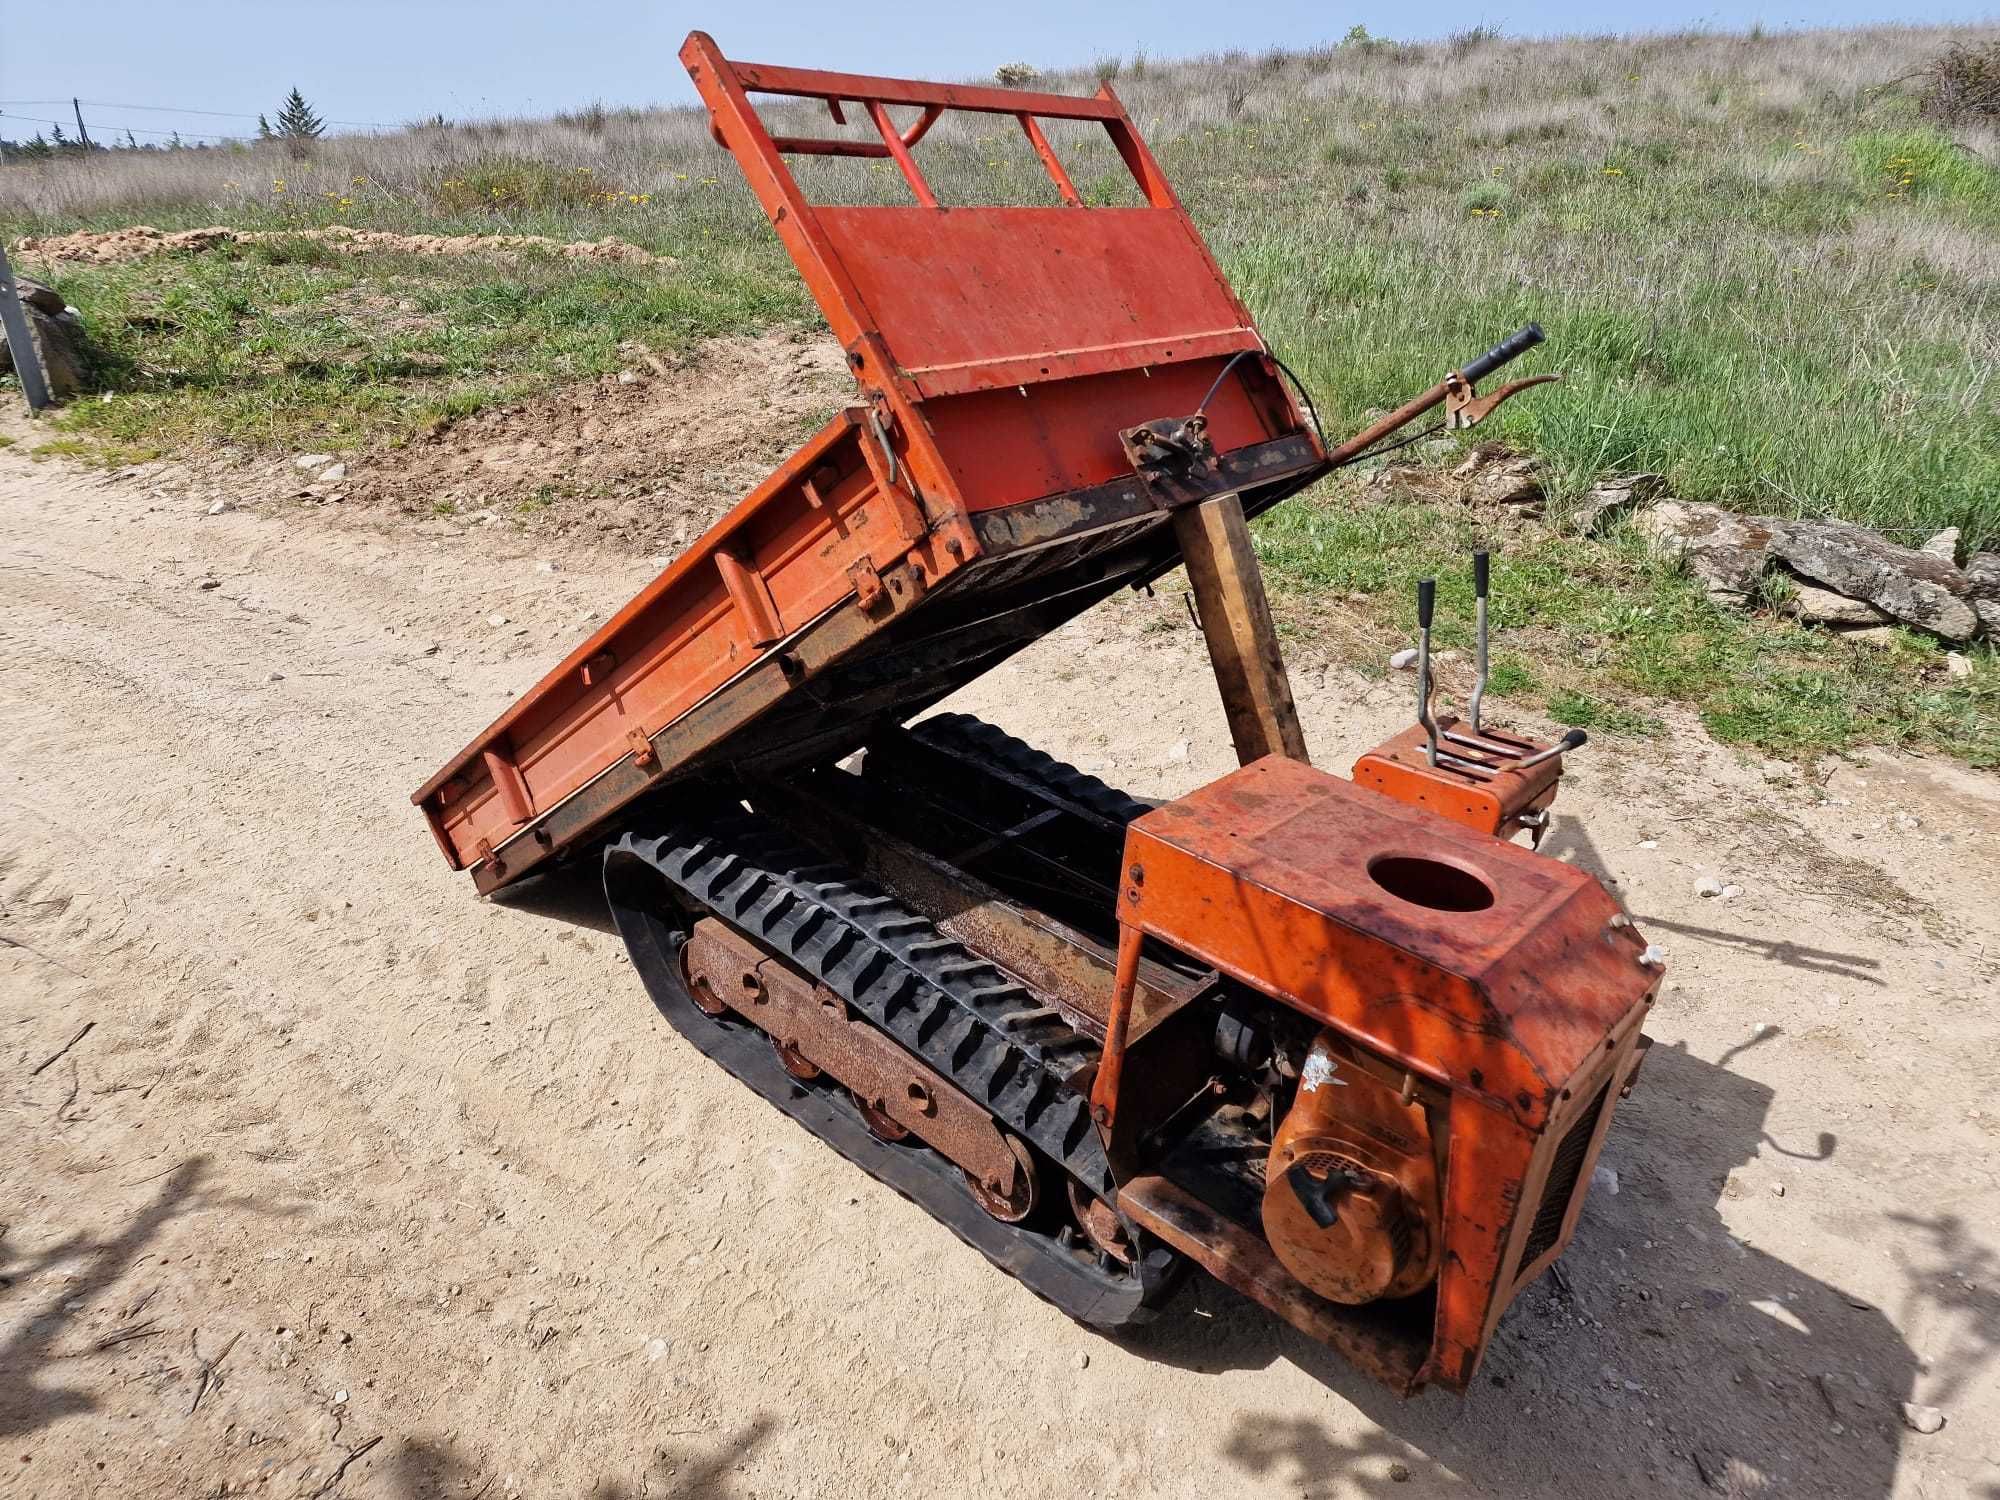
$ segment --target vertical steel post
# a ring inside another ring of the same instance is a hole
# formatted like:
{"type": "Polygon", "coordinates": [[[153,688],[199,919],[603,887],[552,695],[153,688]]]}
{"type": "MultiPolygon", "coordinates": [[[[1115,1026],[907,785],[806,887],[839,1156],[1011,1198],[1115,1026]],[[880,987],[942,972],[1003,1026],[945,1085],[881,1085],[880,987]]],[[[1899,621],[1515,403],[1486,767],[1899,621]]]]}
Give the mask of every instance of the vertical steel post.
{"type": "Polygon", "coordinates": [[[50,394],[30,328],[30,320],[21,302],[13,274],[5,256],[4,246],[0,244],[0,328],[4,328],[7,344],[31,412],[39,412],[50,403],[50,394]]]}

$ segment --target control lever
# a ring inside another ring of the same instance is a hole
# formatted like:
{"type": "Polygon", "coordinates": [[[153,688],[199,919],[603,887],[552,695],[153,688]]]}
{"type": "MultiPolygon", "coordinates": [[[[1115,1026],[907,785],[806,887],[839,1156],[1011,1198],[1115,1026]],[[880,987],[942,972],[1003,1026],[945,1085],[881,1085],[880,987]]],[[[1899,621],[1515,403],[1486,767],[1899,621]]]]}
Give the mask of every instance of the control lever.
{"type": "Polygon", "coordinates": [[[1514,769],[1526,769],[1587,744],[1587,733],[1579,728],[1572,728],[1556,743],[1515,763],[1514,769]]]}
{"type": "Polygon", "coordinates": [[[1443,738],[1463,747],[1511,759],[1520,754],[1520,746],[1484,738],[1481,723],[1482,702],[1490,674],[1488,601],[1490,589],[1490,553],[1481,548],[1473,553],[1476,641],[1476,682],[1468,703],[1466,723],[1470,732],[1446,729],[1443,738]]]}
{"type": "Polygon", "coordinates": [[[1469,700],[1467,718],[1474,734],[1481,732],[1481,706],[1489,675],[1489,632],[1488,628],[1489,552],[1483,548],[1473,552],[1476,644],[1476,682],[1469,700]]]}
{"type": "Polygon", "coordinates": [[[1417,584],[1418,659],[1417,666],[1417,720],[1427,733],[1426,753],[1428,764],[1434,768],[1438,763],[1438,731],[1430,710],[1432,687],[1430,663],[1430,642],[1435,600],[1435,578],[1423,577],[1417,584]]]}
{"type": "MultiPolygon", "coordinates": [[[[1426,759],[1431,768],[1443,764],[1455,770],[1480,778],[1492,778],[1499,768],[1490,764],[1439,751],[1439,729],[1430,707],[1433,685],[1430,663],[1430,644],[1435,602],[1435,578],[1426,577],[1419,580],[1417,587],[1418,651],[1417,672],[1417,722],[1426,732],[1426,759]]],[[[1480,747],[1506,752],[1509,747],[1480,747]]]]}
{"type": "Polygon", "coordinates": [[[1435,594],[1435,578],[1420,579],[1418,586],[1419,655],[1418,666],[1418,722],[1425,730],[1427,763],[1433,767],[1442,765],[1488,779],[1502,770],[1525,770],[1588,743],[1585,731],[1570,729],[1558,743],[1524,756],[1522,742],[1487,738],[1481,724],[1482,701],[1490,678],[1490,553],[1482,548],[1473,552],[1476,646],[1476,679],[1462,728],[1444,728],[1441,733],[1429,708],[1433,690],[1429,661],[1435,594]],[[1493,759],[1470,759],[1438,749],[1440,732],[1445,742],[1493,759]]]}

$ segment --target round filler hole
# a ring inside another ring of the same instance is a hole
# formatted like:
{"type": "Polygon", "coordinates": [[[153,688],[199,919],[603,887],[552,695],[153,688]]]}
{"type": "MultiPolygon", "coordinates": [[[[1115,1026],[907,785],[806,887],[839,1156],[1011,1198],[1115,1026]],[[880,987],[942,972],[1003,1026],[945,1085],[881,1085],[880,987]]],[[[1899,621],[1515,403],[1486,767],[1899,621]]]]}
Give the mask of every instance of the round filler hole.
{"type": "Polygon", "coordinates": [[[1495,899],[1491,887],[1479,876],[1449,863],[1417,856],[1391,855],[1379,857],[1369,864],[1368,873],[1378,886],[1402,900],[1428,909],[1453,912],[1470,912],[1491,908],[1495,899]]]}

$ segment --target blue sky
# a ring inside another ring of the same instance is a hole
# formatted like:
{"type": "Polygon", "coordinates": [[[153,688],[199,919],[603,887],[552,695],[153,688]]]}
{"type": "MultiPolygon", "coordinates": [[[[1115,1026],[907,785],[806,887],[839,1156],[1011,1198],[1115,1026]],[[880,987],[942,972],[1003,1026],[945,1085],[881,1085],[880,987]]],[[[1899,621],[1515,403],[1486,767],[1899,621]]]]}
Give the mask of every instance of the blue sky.
{"type": "Polygon", "coordinates": [[[1660,0],[1621,10],[1585,0],[1367,0],[1349,4],[1282,0],[1220,5],[1211,0],[1022,0],[974,5],[941,0],[831,0],[679,4],[637,0],[337,0],[96,0],[86,7],[11,2],[0,6],[0,135],[30,137],[57,116],[69,122],[68,98],[85,99],[85,121],[101,140],[133,126],[140,140],[253,133],[256,112],[272,112],[294,82],[329,121],[392,126],[439,111],[453,119],[543,113],[596,99],[616,104],[683,102],[693,97],[674,54],[689,28],[707,28],[734,57],[907,76],[969,77],[1017,59],[1044,65],[1079,64],[1109,53],[1171,57],[1235,47],[1301,46],[1337,38],[1357,23],[1382,36],[1421,40],[1480,22],[1520,35],[1706,25],[1716,27],[1833,25],[1885,20],[1975,21],[1996,16],[1995,0],[1660,0]]]}

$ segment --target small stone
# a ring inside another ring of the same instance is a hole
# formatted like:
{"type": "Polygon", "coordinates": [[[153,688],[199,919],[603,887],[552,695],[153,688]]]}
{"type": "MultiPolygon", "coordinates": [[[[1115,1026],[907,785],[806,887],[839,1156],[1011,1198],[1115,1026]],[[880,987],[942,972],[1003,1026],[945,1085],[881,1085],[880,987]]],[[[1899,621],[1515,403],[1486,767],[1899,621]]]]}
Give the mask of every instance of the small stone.
{"type": "Polygon", "coordinates": [[[1787,612],[1808,623],[1845,627],[1878,625],[1891,622],[1892,617],[1864,600],[1854,599],[1835,591],[1801,581],[1795,581],[1792,595],[1786,605],[1787,612]]]}
{"type": "Polygon", "coordinates": [[[1798,767],[1793,763],[1780,760],[1764,762],[1760,769],[1761,778],[1767,783],[1778,784],[1794,780],[1798,773],[1798,767]]]}
{"type": "Polygon", "coordinates": [[[545,574],[554,574],[560,572],[560,565],[552,560],[541,560],[536,563],[536,571],[545,574]]]}
{"type": "Polygon", "coordinates": [[[1967,678],[1973,674],[1973,665],[1970,659],[1960,652],[1946,652],[1945,664],[1948,675],[1954,678],[1967,678]]]}
{"type": "Polygon", "coordinates": [[[632,371],[619,371],[617,378],[617,383],[624,386],[636,385],[640,377],[632,371]]]}
{"type": "Polygon", "coordinates": [[[337,1390],[333,1398],[334,1405],[343,1405],[347,1403],[349,1399],[349,1393],[346,1389],[337,1390]]]}
{"type": "Polygon", "coordinates": [[[1695,894],[1702,898],[1716,898],[1723,896],[1725,888],[1723,882],[1712,876],[1703,876],[1696,881],[1694,888],[1695,894]]]}
{"type": "Polygon", "coordinates": [[[1592,1177],[1592,1187],[1611,1196],[1616,1196],[1620,1188],[1619,1174],[1613,1168],[1601,1165],[1594,1170],[1592,1177]]]}
{"type": "Polygon", "coordinates": [[[1404,648],[1396,652],[1390,657],[1389,664],[1392,670],[1408,670],[1414,668],[1418,654],[1416,648],[1404,648]]]}
{"type": "Polygon", "coordinates": [[[1774,1196],[1781,1197],[1785,1196],[1786,1190],[1785,1185],[1781,1182],[1774,1182],[1771,1186],[1771,1191],[1774,1196]]]}
{"type": "Polygon", "coordinates": [[[1726,884],[1721,888],[1720,897],[1725,900],[1733,900],[1739,898],[1743,893],[1743,887],[1736,884],[1726,884]]]}
{"type": "Polygon", "coordinates": [[[493,628],[499,628],[504,627],[510,623],[510,618],[503,613],[495,613],[486,617],[486,623],[493,628]]]}
{"type": "Polygon", "coordinates": [[[338,1339],[339,1343],[343,1345],[352,1344],[353,1334],[349,1331],[344,1330],[339,1333],[338,1339]]]}
{"type": "Polygon", "coordinates": [[[1660,846],[1658,839],[1645,839],[1638,842],[1637,848],[1644,850],[1657,850],[1660,846]]]}
{"type": "Polygon", "coordinates": [[[284,680],[284,674],[277,672],[271,672],[267,680],[271,682],[279,682],[284,680]]]}
{"type": "Polygon", "coordinates": [[[1075,1367],[1079,1370],[1083,1370],[1088,1368],[1090,1361],[1090,1355],[1086,1352],[1080,1352],[1076,1354],[1074,1361],[1075,1367]]]}
{"type": "Polygon", "coordinates": [[[215,516],[228,512],[233,508],[228,500],[218,500],[208,507],[206,514],[210,516],[215,516]]]}
{"type": "Polygon", "coordinates": [[[1923,543],[1919,550],[1952,565],[1956,565],[1960,534],[1959,527],[1950,527],[1936,533],[1923,543]]]}
{"type": "Polygon", "coordinates": [[[1900,1407],[1904,1424],[1912,1430],[1921,1434],[1934,1434],[1945,1425],[1945,1416],[1939,1408],[1912,1402],[1903,1402],[1900,1407]]]}
{"type": "Polygon", "coordinates": [[[328,454],[309,454],[299,456],[294,460],[295,466],[302,470],[314,470],[319,469],[334,462],[334,455],[328,454]]]}
{"type": "Polygon", "coordinates": [[[213,577],[208,577],[198,580],[197,588],[205,591],[220,588],[220,580],[213,577]]]}
{"type": "Polygon", "coordinates": [[[1411,1471],[1408,1466],[1400,1462],[1396,1462],[1389,1465],[1388,1476],[1393,1483],[1406,1483],[1411,1477],[1411,1471]]]}
{"type": "Polygon", "coordinates": [[[344,463],[336,463],[321,471],[316,477],[316,482],[327,484],[338,483],[346,477],[347,470],[344,463]]]}

